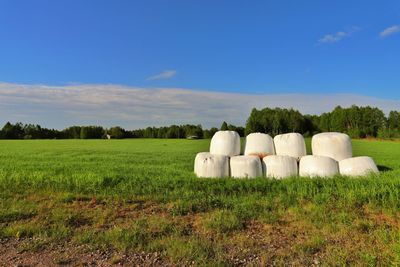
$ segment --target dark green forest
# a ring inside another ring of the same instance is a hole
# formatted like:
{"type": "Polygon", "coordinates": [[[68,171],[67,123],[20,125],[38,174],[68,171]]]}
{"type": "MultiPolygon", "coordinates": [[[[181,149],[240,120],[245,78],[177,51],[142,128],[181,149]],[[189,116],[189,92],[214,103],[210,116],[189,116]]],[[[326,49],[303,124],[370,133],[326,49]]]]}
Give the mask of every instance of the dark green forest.
{"type": "Polygon", "coordinates": [[[370,137],[387,138],[400,138],[400,111],[391,111],[386,117],[383,111],[375,107],[361,107],[354,105],[348,108],[343,108],[338,106],[330,112],[324,113],[320,115],[303,115],[298,111],[293,109],[271,108],[266,108],[259,110],[254,108],[251,112],[247,121],[245,127],[237,126],[223,122],[220,128],[203,129],[201,125],[174,125],[163,127],[148,127],[143,129],[127,130],[117,126],[109,128],[105,128],[100,126],[72,126],[62,130],[44,128],[39,125],[17,123],[13,124],[8,122],[4,125],[0,132],[0,139],[90,139],[113,138],[119,139],[126,138],[211,138],[216,131],[221,130],[233,130],[238,132],[241,137],[253,132],[260,132],[267,133],[273,136],[283,133],[292,132],[297,132],[306,136],[310,136],[316,133],[321,132],[333,131],[347,133],[353,138],[366,138],[370,137]]]}
{"type": "Polygon", "coordinates": [[[384,138],[396,138],[400,137],[400,112],[396,111],[391,111],[386,118],[383,111],[377,108],[367,106],[361,107],[354,105],[348,108],[344,108],[337,106],[333,111],[317,115],[302,115],[299,111],[291,109],[286,109],[274,108],[276,109],[265,108],[261,110],[253,109],[246,123],[246,134],[254,132],[262,132],[274,135],[290,132],[298,132],[308,136],[312,135],[319,132],[327,132],[331,131],[347,133],[350,137],[357,138],[375,137],[384,138]]]}

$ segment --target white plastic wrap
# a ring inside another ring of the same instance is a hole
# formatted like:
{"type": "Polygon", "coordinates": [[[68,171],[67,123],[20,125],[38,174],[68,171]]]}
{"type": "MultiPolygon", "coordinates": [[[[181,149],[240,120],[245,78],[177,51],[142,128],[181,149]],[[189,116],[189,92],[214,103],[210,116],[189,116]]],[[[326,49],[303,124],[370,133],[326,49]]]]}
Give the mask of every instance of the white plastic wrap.
{"type": "Polygon", "coordinates": [[[322,177],[330,177],[338,174],[339,170],[337,161],[329,157],[321,156],[309,155],[301,158],[299,165],[299,176],[322,177]]]}
{"type": "Polygon", "coordinates": [[[234,156],[236,157],[231,157],[230,162],[230,164],[231,176],[237,178],[248,178],[261,177],[263,173],[262,172],[262,167],[261,162],[258,156],[234,156]]]}
{"type": "Polygon", "coordinates": [[[273,156],[268,156],[263,158],[263,161],[265,172],[266,177],[276,178],[279,179],[298,175],[298,165],[297,160],[293,157],[289,156],[275,155],[271,155],[273,156]]]}
{"type": "Polygon", "coordinates": [[[362,176],[367,175],[370,173],[379,173],[379,171],[373,159],[369,157],[363,156],[361,157],[357,157],[345,159],[339,161],[339,170],[341,175],[354,176],[362,176]]]}
{"type": "Polygon", "coordinates": [[[217,178],[222,177],[229,177],[229,157],[224,155],[214,155],[207,152],[201,152],[196,155],[194,166],[194,170],[195,174],[199,177],[213,177],[217,178]]]}
{"type": "Polygon", "coordinates": [[[240,154],[240,137],[238,133],[234,131],[219,131],[214,134],[214,135],[211,140],[210,147],[210,153],[212,154],[216,154],[230,156],[235,156],[240,154]]]}
{"type": "Polygon", "coordinates": [[[293,157],[297,159],[298,160],[302,157],[306,155],[306,147],[304,139],[302,135],[298,133],[286,133],[288,134],[283,134],[275,136],[274,138],[275,150],[277,155],[284,155],[293,157]]]}
{"type": "Polygon", "coordinates": [[[328,132],[324,133],[317,134],[312,137],[312,151],[313,155],[317,155],[330,157],[338,161],[348,158],[352,158],[352,146],[350,137],[346,134],[334,132],[328,132]]]}
{"type": "Polygon", "coordinates": [[[275,151],[274,144],[272,137],[267,134],[261,133],[251,133],[246,137],[245,150],[244,154],[247,155],[254,155],[260,157],[260,159],[264,158],[265,156],[274,155],[275,155],[275,151]]]}

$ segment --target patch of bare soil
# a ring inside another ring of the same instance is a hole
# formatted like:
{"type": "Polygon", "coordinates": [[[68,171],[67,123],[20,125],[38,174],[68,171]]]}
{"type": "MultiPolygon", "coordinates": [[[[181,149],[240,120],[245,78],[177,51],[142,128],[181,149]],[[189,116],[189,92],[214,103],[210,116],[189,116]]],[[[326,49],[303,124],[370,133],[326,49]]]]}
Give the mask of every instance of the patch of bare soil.
{"type": "Polygon", "coordinates": [[[275,261],[274,257],[278,255],[283,255],[283,251],[288,253],[291,249],[294,237],[288,236],[278,228],[253,222],[248,225],[246,230],[234,236],[231,240],[231,244],[226,247],[226,251],[228,255],[230,265],[235,266],[273,266],[275,261]]]}
{"type": "Polygon", "coordinates": [[[28,266],[166,266],[170,265],[162,260],[160,253],[148,253],[142,252],[128,253],[124,253],[112,251],[93,251],[88,249],[88,247],[75,245],[69,243],[57,244],[50,244],[34,249],[25,249],[30,242],[35,243],[33,238],[20,240],[12,239],[4,239],[0,240],[0,266],[19,266],[23,267],[28,266]]]}

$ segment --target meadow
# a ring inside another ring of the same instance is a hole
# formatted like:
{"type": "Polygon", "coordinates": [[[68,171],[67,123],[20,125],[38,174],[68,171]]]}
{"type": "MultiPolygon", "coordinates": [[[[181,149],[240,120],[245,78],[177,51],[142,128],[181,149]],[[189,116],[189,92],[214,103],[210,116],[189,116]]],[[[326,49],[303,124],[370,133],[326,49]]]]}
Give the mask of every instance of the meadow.
{"type": "MultiPolygon", "coordinates": [[[[353,140],[354,155],[372,156],[381,170],[381,174],[360,178],[336,177],[327,179],[295,177],[283,180],[261,178],[253,179],[198,179],[193,173],[193,161],[197,152],[208,151],[210,140],[140,139],[118,140],[0,140],[0,252],[10,251],[6,244],[10,244],[22,260],[29,257],[55,264],[78,265],[87,263],[85,256],[94,252],[105,256],[100,259],[103,265],[123,264],[129,262],[145,265],[195,265],[199,266],[266,265],[337,265],[380,266],[400,264],[400,141],[353,140]]],[[[15,254],[7,256],[1,256],[0,263],[15,259],[15,254]]],[[[310,142],[307,138],[308,153],[310,142]]]]}

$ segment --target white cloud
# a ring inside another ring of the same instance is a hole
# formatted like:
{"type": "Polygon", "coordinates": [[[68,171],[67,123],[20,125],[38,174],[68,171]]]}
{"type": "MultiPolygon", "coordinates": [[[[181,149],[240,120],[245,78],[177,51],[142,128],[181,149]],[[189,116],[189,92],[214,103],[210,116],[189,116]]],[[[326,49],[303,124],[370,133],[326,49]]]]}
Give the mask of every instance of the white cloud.
{"type": "Polygon", "coordinates": [[[147,80],[154,80],[169,79],[173,77],[177,74],[177,71],[175,70],[165,70],[160,73],[147,78],[147,80]]]}
{"type": "Polygon", "coordinates": [[[318,40],[318,43],[332,43],[337,42],[344,38],[344,37],[348,36],[348,34],[344,32],[341,31],[334,34],[328,34],[324,36],[318,40]]]}
{"type": "Polygon", "coordinates": [[[389,27],[385,29],[381,32],[380,33],[380,37],[384,38],[389,36],[400,32],[400,25],[396,25],[389,27]]]}
{"type": "Polygon", "coordinates": [[[388,100],[359,95],[341,94],[282,94],[260,95],[201,91],[176,88],[160,88],[152,89],[114,85],[74,85],[62,86],[28,85],[4,83],[0,83],[0,123],[21,121],[25,123],[37,123],[46,127],[62,128],[72,125],[91,125],[95,124],[107,127],[117,125],[130,129],[142,127],[192,123],[201,124],[205,127],[218,126],[225,120],[232,124],[244,125],[252,108],[275,107],[294,108],[299,110],[303,113],[316,114],[332,110],[337,104],[346,107],[355,104],[376,106],[387,112],[391,110],[400,110],[400,100],[388,100]]]}
{"type": "Polygon", "coordinates": [[[360,28],[356,26],[354,26],[350,29],[346,31],[341,31],[331,34],[327,34],[318,40],[318,44],[320,44],[333,43],[338,42],[347,37],[349,37],[354,33],[359,30],[360,30],[360,28]]]}

